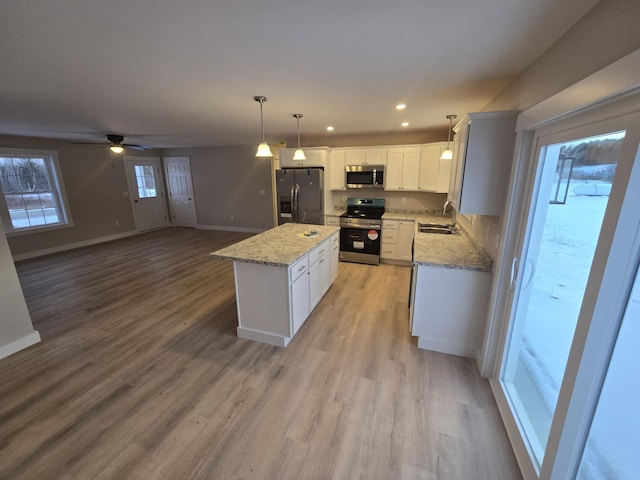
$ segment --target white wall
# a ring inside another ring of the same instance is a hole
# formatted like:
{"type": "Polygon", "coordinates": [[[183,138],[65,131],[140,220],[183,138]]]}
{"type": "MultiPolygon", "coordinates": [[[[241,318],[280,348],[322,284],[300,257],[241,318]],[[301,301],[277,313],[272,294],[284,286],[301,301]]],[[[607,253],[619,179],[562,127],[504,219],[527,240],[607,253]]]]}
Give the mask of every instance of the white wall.
{"type": "Polygon", "coordinates": [[[17,274],[2,225],[0,223],[0,359],[40,341],[39,333],[34,330],[17,274]]]}

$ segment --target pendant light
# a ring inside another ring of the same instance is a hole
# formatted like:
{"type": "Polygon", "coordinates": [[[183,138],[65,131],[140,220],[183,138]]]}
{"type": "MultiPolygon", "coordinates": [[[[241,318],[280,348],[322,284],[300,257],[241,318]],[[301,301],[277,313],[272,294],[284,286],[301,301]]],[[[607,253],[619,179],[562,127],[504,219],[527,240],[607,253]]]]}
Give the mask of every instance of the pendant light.
{"type": "Polygon", "coordinates": [[[443,160],[451,160],[453,157],[453,153],[451,149],[450,148],[450,142],[452,127],[452,122],[456,117],[457,119],[457,115],[447,115],[446,117],[449,121],[449,130],[448,135],[447,148],[441,155],[440,159],[443,160]]]}
{"type": "Polygon", "coordinates": [[[303,151],[300,146],[300,129],[299,122],[301,117],[302,119],[303,115],[301,114],[293,114],[293,117],[296,118],[297,122],[297,148],[294,153],[293,160],[306,160],[306,157],[303,151]]]}
{"type": "Polygon", "coordinates": [[[269,99],[264,96],[255,96],[254,100],[260,104],[261,123],[262,137],[262,141],[259,145],[257,150],[256,157],[273,157],[273,155],[268,144],[266,143],[265,138],[264,132],[263,109],[263,104],[269,99]]]}

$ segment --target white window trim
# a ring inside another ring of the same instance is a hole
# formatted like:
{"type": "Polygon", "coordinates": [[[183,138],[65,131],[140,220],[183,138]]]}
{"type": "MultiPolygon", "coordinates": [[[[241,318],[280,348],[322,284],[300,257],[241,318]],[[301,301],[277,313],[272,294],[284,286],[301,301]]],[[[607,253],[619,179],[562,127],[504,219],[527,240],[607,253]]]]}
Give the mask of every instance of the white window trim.
{"type": "Polygon", "coordinates": [[[9,214],[4,195],[0,195],[0,220],[2,221],[7,237],[12,237],[73,227],[74,224],[70,209],[62,174],[58,158],[58,153],[54,150],[30,149],[24,149],[0,147],[0,156],[14,157],[27,156],[37,156],[48,157],[51,162],[50,174],[57,190],[57,195],[60,205],[61,214],[64,216],[64,222],[52,225],[44,225],[18,229],[14,229],[9,214]]]}

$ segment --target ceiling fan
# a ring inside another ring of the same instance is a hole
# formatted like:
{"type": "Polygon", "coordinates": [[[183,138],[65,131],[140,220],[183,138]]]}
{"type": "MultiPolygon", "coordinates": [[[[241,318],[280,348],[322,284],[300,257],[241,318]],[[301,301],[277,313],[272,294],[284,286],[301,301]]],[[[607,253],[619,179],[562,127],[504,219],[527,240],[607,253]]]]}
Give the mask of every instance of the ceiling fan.
{"type": "Polygon", "coordinates": [[[124,135],[110,134],[106,135],[107,142],[102,143],[88,142],[71,142],[74,144],[88,144],[104,146],[104,147],[108,146],[112,152],[117,153],[122,153],[125,147],[137,150],[144,150],[154,148],[150,146],[124,143],[124,135]]]}

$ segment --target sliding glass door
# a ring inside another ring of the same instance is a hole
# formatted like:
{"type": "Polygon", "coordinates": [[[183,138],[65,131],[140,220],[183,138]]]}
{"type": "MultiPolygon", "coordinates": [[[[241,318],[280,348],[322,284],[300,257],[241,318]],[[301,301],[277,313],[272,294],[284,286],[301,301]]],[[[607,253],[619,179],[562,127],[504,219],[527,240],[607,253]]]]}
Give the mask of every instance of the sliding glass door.
{"type": "Polygon", "coordinates": [[[514,307],[513,331],[508,348],[503,380],[513,402],[514,408],[538,463],[542,461],[590,270],[617,164],[624,132],[611,132],[597,137],[572,139],[561,143],[541,146],[539,150],[535,198],[530,207],[527,241],[519,258],[515,260],[514,269],[519,268],[521,277],[520,292],[514,307]]]}
{"type": "Polygon", "coordinates": [[[631,479],[639,467],[636,435],[640,422],[635,406],[640,400],[640,388],[636,387],[638,358],[636,345],[640,328],[637,270],[640,263],[640,95],[632,101],[612,102],[601,109],[575,116],[532,132],[532,150],[529,165],[518,164],[512,182],[520,188],[510,193],[522,209],[509,211],[504,228],[514,236],[509,251],[511,266],[503,259],[499,278],[506,293],[502,353],[494,384],[498,404],[526,479],[564,480],[631,479]]]}

